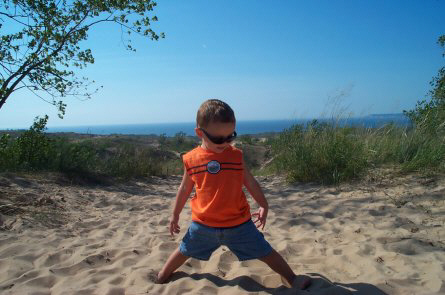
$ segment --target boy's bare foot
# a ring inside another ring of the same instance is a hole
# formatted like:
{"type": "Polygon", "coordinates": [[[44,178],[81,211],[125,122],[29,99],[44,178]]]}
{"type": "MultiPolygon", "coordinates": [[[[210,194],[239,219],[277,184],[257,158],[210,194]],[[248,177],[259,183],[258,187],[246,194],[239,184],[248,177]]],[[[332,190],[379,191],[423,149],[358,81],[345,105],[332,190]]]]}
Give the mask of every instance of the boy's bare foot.
{"type": "Polygon", "coordinates": [[[311,278],[307,276],[301,275],[297,275],[291,285],[284,277],[281,277],[281,280],[283,284],[284,285],[288,288],[298,289],[303,290],[307,288],[311,285],[311,278]]]}
{"type": "Polygon", "coordinates": [[[158,284],[162,284],[166,282],[168,278],[162,271],[160,271],[157,276],[156,283],[158,284]]]}

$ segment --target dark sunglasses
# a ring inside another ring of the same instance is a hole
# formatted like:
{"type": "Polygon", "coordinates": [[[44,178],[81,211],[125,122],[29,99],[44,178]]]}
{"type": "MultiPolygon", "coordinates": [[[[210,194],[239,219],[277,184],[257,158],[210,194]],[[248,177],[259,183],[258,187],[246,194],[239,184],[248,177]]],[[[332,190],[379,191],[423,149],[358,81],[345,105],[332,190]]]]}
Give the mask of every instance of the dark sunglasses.
{"type": "Polygon", "coordinates": [[[222,144],[226,142],[231,142],[235,139],[237,135],[236,131],[235,131],[230,135],[226,137],[213,136],[206,132],[204,129],[200,128],[199,128],[206,136],[212,143],[217,144],[222,144]]]}

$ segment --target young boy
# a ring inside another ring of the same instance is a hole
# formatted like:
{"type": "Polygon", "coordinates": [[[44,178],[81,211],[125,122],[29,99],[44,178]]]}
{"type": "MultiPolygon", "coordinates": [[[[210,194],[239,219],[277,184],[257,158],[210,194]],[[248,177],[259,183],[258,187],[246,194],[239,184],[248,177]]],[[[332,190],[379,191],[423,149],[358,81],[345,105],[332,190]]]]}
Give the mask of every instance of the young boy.
{"type": "Polygon", "coordinates": [[[241,260],[258,259],[266,263],[271,269],[280,274],[283,282],[288,287],[295,287],[304,289],[310,285],[310,279],[302,277],[298,279],[281,255],[272,248],[257,228],[264,229],[268,212],[268,203],[258,183],[245,166],[243,160],[242,152],[230,144],[236,136],[235,127],[235,114],[228,104],[219,100],[213,99],[204,102],[199,109],[197,115],[197,126],[194,131],[202,141],[201,145],[184,155],[183,160],[185,169],[182,181],[177,194],[173,212],[170,221],[170,232],[172,236],[181,232],[178,223],[180,214],[194,186],[196,193],[191,202],[192,222],[178,249],[174,251],[158,274],[158,283],[165,283],[170,275],[190,257],[207,261],[215,250],[222,245],[226,246],[241,260]],[[257,213],[251,214],[249,205],[242,189],[243,184],[260,207],[257,213]],[[256,217],[254,223],[250,217],[256,217]]]}

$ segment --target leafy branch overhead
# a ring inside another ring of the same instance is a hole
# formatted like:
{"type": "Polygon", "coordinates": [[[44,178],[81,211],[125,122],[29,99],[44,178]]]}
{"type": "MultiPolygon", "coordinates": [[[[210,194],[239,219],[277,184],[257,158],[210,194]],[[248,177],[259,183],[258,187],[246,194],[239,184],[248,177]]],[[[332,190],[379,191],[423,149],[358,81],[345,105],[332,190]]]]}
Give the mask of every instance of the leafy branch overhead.
{"type": "MultiPolygon", "coordinates": [[[[77,76],[73,69],[77,68],[81,69],[94,62],[94,58],[90,49],[85,49],[80,46],[81,41],[87,40],[89,30],[96,25],[110,23],[118,26],[130,35],[134,33],[155,40],[164,37],[163,33],[158,35],[151,28],[151,24],[157,21],[157,17],[151,14],[157,3],[149,0],[55,0],[0,0],[0,109],[13,92],[26,88],[44,100],[58,107],[60,117],[64,115],[66,103],[58,99],[71,95],[78,97],[89,98],[97,89],[90,91],[91,84],[87,78],[77,76]]],[[[128,39],[126,45],[129,50],[135,50],[128,39]]]]}

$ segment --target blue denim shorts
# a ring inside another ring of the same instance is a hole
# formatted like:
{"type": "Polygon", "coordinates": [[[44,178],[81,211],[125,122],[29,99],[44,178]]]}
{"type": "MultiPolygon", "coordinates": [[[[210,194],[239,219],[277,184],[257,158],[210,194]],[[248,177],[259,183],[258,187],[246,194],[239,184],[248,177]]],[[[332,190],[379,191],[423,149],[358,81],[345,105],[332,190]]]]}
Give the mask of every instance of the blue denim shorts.
{"type": "Polygon", "coordinates": [[[209,260],[212,253],[222,245],[227,246],[237,257],[241,261],[260,258],[268,255],[273,250],[269,243],[265,240],[264,236],[256,227],[252,220],[250,220],[238,226],[227,228],[218,228],[206,226],[196,222],[192,222],[180,245],[179,250],[183,255],[201,260],[209,260]]]}

